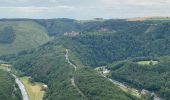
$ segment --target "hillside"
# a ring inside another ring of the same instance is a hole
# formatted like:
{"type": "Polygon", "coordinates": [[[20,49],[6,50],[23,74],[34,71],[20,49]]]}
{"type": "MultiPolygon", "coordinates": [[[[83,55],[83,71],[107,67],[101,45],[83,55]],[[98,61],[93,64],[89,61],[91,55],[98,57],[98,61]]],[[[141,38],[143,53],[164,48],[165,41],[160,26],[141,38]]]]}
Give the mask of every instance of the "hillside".
{"type": "Polygon", "coordinates": [[[130,21],[141,21],[139,22],[146,21],[169,21],[170,19],[169,17],[140,17],[136,18],[130,18],[125,20],[130,21]]]}
{"type": "MultiPolygon", "coordinates": [[[[22,55],[18,57],[12,61],[14,67],[19,70],[30,76],[36,80],[44,83],[48,85],[49,88],[44,98],[47,100],[57,100],[55,99],[62,100],[66,100],[64,99],[71,100],[86,100],[87,97],[90,100],[92,99],[97,100],[105,100],[109,98],[114,99],[120,98],[122,100],[128,100],[126,99],[134,100],[135,97],[134,97],[129,94],[124,92],[109,81],[101,76],[101,75],[89,68],[84,68],[84,67],[80,65],[75,65],[77,66],[77,70],[75,73],[73,66],[72,66],[68,63],[66,57],[65,59],[66,50],[63,46],[56,44],[52,42],[49,42],[43,46],[38,49],[37,49],[30,54],[22,55]],[[78,90],[83,92],[84,96],[79,93],[78,90]],[[76,78],[73,82],[72,77],[76,78]],[[98,87],[102,87],[103,88],[98,88],[98,87]]],[[[69,56],[70,58],[70,53],[69,56]]]]}
{"type": "Polygon", "coordinates": [[[115,62],[111,64],[108,65],[108,69],[110,69],[112,74],[111,73],[111,78],[121,81],[125,82],[130,85],[134,87],[141,89],[139,90],[145,89],[156,93],[160,96],[167,100],[169,100],[170,99],[170,95],[169,78],[170,69],[169,64],[169,56],[165,56],[167,57],[163,57],[155,59],[155,61],[158,61],[158,63],[152,63],[146,64],[148,63],[142,64],[137,62],[146,61],[150,61],[150,59],[154,60],[152,59],[154,58],[138,58],[134,59],[120,62],[115,62]]]}
{"type": "Polygon", "coordinates": [[[54,37],[54,39],[35,49],[23,52],[15,56],[9,56],[7,57],[16,69],[24,72],[24,75],[30,76],[36,81],[42,82],[48,85],[49,88],[46,92],[44,99],[51,100],[59,99],[60,100],[66,99],[75,100],[83,100],[87,98],[90,100],[108,100],[111,98],[115,100],[119,97],[120,100],[128,100],[130,99],[135,100],[140,98],[133,97],[129,92],[123,91],[105,78],[94,70],[95,68],[103,66],[107,66],[111,71],[109,74],[110,78],[120,81],[140,90],[145,89],[155,92],[159,96],[167,100],[169,99],[169,80],[168,76],[169,70],[168,64],[169,64],[167,60],[164,61],[162,57],[166,56],[170,56],[170,35],[169,37],[170,29],[170,22],[161,20],[153,21],[152,20],[139,22],[134,21],[116,20],[90,21],[84,22],[72,20],[61,19],[55,22],[54,18],[53,20],[40,20],[43,22],[36,22],[47,28],[49,35],[54,37]],[[131,60],[136,58],[156,58],[157,61],[154,62],[142,61],[140,63],[136,63],[131,60]],[[118,63],[123,61],[127,61],[125,65],[120,64],[121,68],[119,70],[119,64],[115,68],[113,63],[118,63]],[[57,23],[56,29],[62,29],[54,34],[49,33],[54,29],[57,23]],[[149,64],[151,63],[154,65],[144,68],[145,64],[149,64]],[[68,49],[68,56],[71,62],[68,62],[68,58],[66,58],[67,51],[68,49]],[[60,24],[58,21],[62,22],[62,27],[59,28],[60,24]],[[74,27],[75,23],[80,27],[78,28],[74,27]],[[79,34],[73,35],[69,35],[74,33],[76,32],[79,34]],[[71,28],[66,26],[68,25],[73,27],[71,28]],[[131,73],[127,76],[126,73],[131,73]],[[75,66],[77,67],[75,71],[75,66]],[[167,83],[163,84],[162,82],[167,83]],[[63,33],[67,32],[67,34],[63,33]],[[145,78],[146,80],[142,80],[145,78]],[[141,75],[146,74],[143,76],[141,75]]]}
{"type": "Polygon", "coordinates": [[[49,40],[48,34],[46,29],[35,22],[31,21],[0,21],[0,55],[10,54],[17,53],[20,51],[25,50],[36,47],[45,43],[49,40]]]}
{"type": "Polygon", "coordinates": [[[110,63],[134,58],[139,57],[161,58],[159,64],[153,65],[153,67],[149,67],[131,63],[127,63],[126,66],[122,67],[118,70],[114,71],[112,74],[112,79],[115,75],[119,81],[126,82],[133,87],[136,87],[140,89],[147,89],[155,92],[161,97],[167,100],[169,99],[169,78],[167,78],[169,74],[169,68],[168,57],[163,59],[163,56],[169,56],[170,47],[169,49],[170,40],[169,36],[170,30],[169,31],[170,24],[169,22],[159,21],[138,22],[135,26],[131,25],[124,29],[120,31],[115,32],[109,31],[111,32],[100,32],[96,31],[88,32],[84,32],[80,35],[73,37],[66,36],[57,38],[58,43],[54,42],[55,43],[64,45],[64,47],[68,48],[72,51],[72,55],[76,56],[75,61],[81,60],[76,64],[81,64],[85,66],[93,67],[94,68],[100,66],[106,66],[110,63]]]}
{"type": "Polygon", "coordinates": [[[72,50],[74,53],[81,61],[84,65],[94,67],[107,65],[107,63],[111,63],[113,61],[117,61],[135,57],[161,56],[168,55],[170,54],[169,42],[170,44],[169,32],[170,34],[169,26],[170,28],[170,23],[168,22],[157,23],[153,24],[153,22],[147,22],[143,23],[137,22],[139,23],[135,25],[137,26],[130,25],[120,31],[114,32],[97,32],[99,31],[91,32],[84,32],[80,35],[73,37],[65,36],[67,37],[61,37],[61,39],[57,41],[62,44],[66,47],[72,50]]]}
{"type": "Polygon", "coordinates": [[[10,75],[8,75],[10,74],[0,69],[0,86],[1,84],[0,91],[0,98],[2,99],[3,97],[3,100],[22,100],[22,96],[18,87],[15,82],[15,79],[10,75]]]}

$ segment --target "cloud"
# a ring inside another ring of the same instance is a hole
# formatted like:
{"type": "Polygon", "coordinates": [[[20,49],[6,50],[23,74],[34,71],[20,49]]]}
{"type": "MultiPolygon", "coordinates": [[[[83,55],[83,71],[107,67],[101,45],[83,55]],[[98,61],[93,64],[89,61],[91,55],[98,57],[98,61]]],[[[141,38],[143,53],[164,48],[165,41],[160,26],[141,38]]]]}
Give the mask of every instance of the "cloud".
{"type": "Polygon", "coordinates": [[[170,0],[0,0],[0,17],[20,17],[41,18],[47,18],[66,17],[71,18],[86,19],[90,19],[95,17],[114,18],[136,17],[145,16],[159,16],[161,15],[166,16],[170,15],[169,13],[170,9],[170,0]]]}

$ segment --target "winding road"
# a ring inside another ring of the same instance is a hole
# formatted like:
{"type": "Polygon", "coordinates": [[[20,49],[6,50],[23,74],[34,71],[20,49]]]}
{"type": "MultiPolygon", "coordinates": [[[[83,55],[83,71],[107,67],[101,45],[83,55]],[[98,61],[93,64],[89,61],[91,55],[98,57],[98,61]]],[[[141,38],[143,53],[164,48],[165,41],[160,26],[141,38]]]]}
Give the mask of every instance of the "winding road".
{"type": "MultiPolygon", "coordinates": [[[[83,97],[87,100],[89,99],[84,95],[84,94],[75,83],[74,76],[70,79],[71,81],[72,86],[74,86],[74,87],[82,97],[83,97]]],[[[70,62],[70,60],[68,54],[68,49],[66,49],[66,51],[65,58],[68,63],[73,67],[75,72],[77,71],[77,66],[70,62]]]]}

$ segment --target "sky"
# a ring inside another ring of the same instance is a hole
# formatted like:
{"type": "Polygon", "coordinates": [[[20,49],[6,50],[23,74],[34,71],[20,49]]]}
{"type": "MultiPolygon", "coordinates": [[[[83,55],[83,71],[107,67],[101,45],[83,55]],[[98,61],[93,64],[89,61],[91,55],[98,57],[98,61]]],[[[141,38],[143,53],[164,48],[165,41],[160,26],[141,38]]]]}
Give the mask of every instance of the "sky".
{"type": "Polygon", "coordinates": [[[32,18],[39,19],[60,18],[68,18],[86,20],[86,19],[101,18],[109,19],[114,18],[126,18],[143,17],[164,16],[170,16],[170,0],[0,0],[0,18],[32,18]]]}

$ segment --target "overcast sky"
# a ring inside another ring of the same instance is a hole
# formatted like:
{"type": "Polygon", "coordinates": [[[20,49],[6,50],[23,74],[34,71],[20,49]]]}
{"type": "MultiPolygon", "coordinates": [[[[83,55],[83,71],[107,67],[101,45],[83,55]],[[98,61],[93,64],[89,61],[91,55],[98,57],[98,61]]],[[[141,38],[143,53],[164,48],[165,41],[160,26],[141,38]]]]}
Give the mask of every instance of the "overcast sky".
{"type": "Polygon", "coordinates": [[[151,16],[170,16],[170,0],[0,0],[0,18],[65,18],[82,19],[103,18],[123,18],[151,16]]]}

